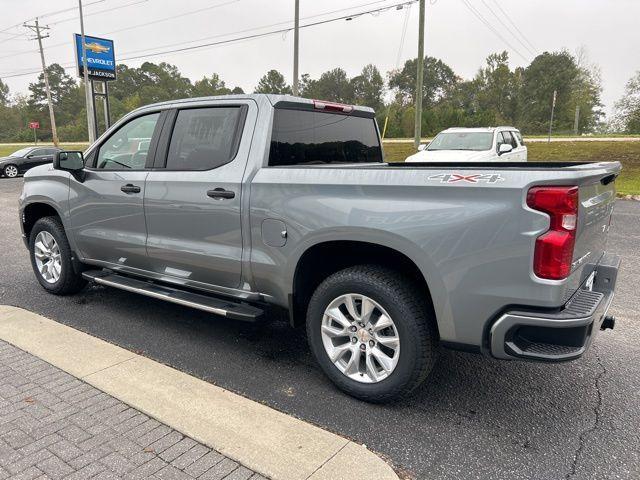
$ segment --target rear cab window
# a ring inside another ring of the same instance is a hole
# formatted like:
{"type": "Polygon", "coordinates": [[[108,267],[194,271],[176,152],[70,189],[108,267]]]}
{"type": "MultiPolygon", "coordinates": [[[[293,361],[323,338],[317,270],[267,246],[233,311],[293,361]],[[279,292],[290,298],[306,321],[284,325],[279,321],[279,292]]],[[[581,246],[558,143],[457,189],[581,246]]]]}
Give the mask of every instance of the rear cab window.
{"type": "Polygon", "coordinates": [[[383,162],[381,145],[374,118],[337,113],[331,113],[309,110],[282,108],[275,107],[269,157],[269,166],[292,166],[301,165],[379,163],[383,162]]]}

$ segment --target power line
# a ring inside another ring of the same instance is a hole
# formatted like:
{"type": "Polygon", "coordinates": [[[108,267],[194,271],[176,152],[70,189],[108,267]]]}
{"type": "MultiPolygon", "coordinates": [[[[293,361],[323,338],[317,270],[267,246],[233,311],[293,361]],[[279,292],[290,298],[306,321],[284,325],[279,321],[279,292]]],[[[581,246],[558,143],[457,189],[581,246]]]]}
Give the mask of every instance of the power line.
{"type": "Polygon", "coordinates": [[[496,6],[502,13],[504,16],[511,24],[514,28],[521,36],[526,43],[537,53],[538,50],[533,43],[529,41],[529,40],[524,34],[518,27],[508,14],[502,7],[497,0],[493,0],[493,2],[496,6]]]}
{"type": "MultiPolygon", "coordinates": [[[[209,40],[235,34],[244,33],[287,24],[291,23],[291,20],[284,21],[227,33],[210,36],[202,37],[196,39],[169,44],[165,44],[154,48],[172,47],[202,41],[209,40]]],[[[378,0],[370,2],[352,6],[303,17],[300,20],[307,20],[346,11],[378,4],[385,3],[390,0],[378,0]]],[[[33,50],[24,50],[3,56],[0,56],[1,59],[37,52],[33,50]]],[[[61,42],[45,47],[49,50],[63,46],[68,46],[68,42],[61,42]]],[[[148,48],[130,51],[124,54],[135,53],[150,50],[148,48]]],[[[112,31],[110,32],[102,32],[101,35],[105,36],[116,32],[112,31]]],[[[127,30],[140,27],[138,26],[126,27],[127,30]]],[[[149,25],[148,23],[141,25],[143,26],[149,25]]],[[[117,31],[123,31],[126,29],[121,29],[117,31]]],[[[141,3],[139,1],[135,3],[141,3]]]]}
{"type": "MultiPolygon", "coordinates": [[[[38,16],[37,18],[44,18],[54,16],[61,13],[65,13],[69,11],[76,10],[76,6],[64,9],[46,13],[38,16]]],[[[23,26],[24,23],[30,21],[35,20],[36,17],[30,17],[23,21],[0,30],[0,34],[14,28],[23,26]]],[[[106,1],[107,0],[96,0],[89,3],[85,6],[89,6],[106,1]]]]}
{"type": "MultiPolygon", "coordinates": [[[[131,60],[152,57],[165,54],[174,53],[181,53],[197,49],[211,47],[249,40],[289,32],[295,27],[288,27],[261,33],[214,42],[173,49],[141,55],[133,56],[125,56],[138,51],[127,52],[119,61],[131,60]]],[[[390,5],[370,10],[355,13],[311,23],[299,26],[301,29],[316,26],[341,20],[352,19],[372,13],[382,12],[402,6],[409,6],[418,0],[409,0],[404,2],[390,5]]],[[[9,72],[0,75],[4,78],[12,78],[29,75],[37,72],[40,70],[33,70],[19,73],[9,72]]],[[[341,11],[352,9],[358,7],[352,7],[307,17],[307,19],[314,17],[322,16],[341,11]]],[[[66,64],[62,65],[65,69],[73,68],[74,64],[66,64]]],[[[262,29],[269,26],[264,26],[251,29],[247,29],[246,31],[262,29]]],[[[233,32],[233,33],[218,35],[219,36],[226,36],[236,34],[242,32],[233,32]]],[[[364,5],[383,3],[380,1],[376,1],[364,5]]],[[[184,43],[193,43],[195,41],[183,42],[184,43]]],[[[286,23],[290,23],[290,21],[279,23],[281,24],[286,23]]],[[[142,51],[149,51],[148,47],[142,51]]]]}
{"type": "MultiPolygon", "coordinates": [[[[85,19],[87,17],[109,12],[135,5],[148,2],[150,0],[135,0],[135,1],[109,8],[89,13],[84,15],[85,19]]],[[[49,25],[57,25],[59,24],[78,20],[78,16],[73,16],[75,17],[70,17],[60,20],[54,22],[50,22],[49,25]]],[[[100,1],[106,1],[102,0],[100,1]]]]}
{"type": "Polygon", "coordinates": [[[500,34],[500,32],[484,18],[480,12],[467,0],[461,0],[462,2],[472,13],[479,20],[498,37],[512,50],[517,54],[523,59],[528,62],[530,60],[525,56],[500,34]]]}
{"type": "MultiPolygon", "coordinates": [[[[86,17],[108,12],[113,11],[147,2],[148,0],[136,0],[136,1],[106,9],[101,10],[83,15],[86,17]]],[[[33,50],[23,50],[18,52],[14,52],[8,55],[0,56],[1,59],[37,52],[33,50]]],[[[49,25],[56,25],[67,22],[77,20],[77,16],[72,17],[50,23],[49,25]]],[[[50,49],[62,46],[67,46],[68,42],[62,42],[56,44],[50,45],[46,48],[50,49]]],[[[107,0],[101,0],[87,4],[84,8],[88,6],[106,1],[107,0]]],[[[62,10],[56,13],[66,12],[70,10],[75,10],[78,8],[74,8],[62,10]]]]}
{"type": "Polygon", "coordinates": [[[187,16],[217,8],[238,2],[242,0],[231,0],[222,3],[191,11],[180,14],[167,17],[139,24],[133,26],[127,27],[122,28],[105,33],[107,34],[111,34],[151,25],[187,16]]]}
{"type": "Polygon", "coordinates": [[[512,30],[510,26],[505,23],[496,13],[493,9],[485,0],[481,0],[485,7],[490,11],[494,18],[498,20],[513,37],[516,40],[531,54],[535,56],[536,52],[520,39],[518,35],[512,30]]]}
{"type": "MultiPolygon", "coordinates": [[[[171,53],[177,53],[197,49],[220,45],[237,41],[258,38],[265,36],[289,32],[295,27],[288,27],[281,29],[272,31],[238,38],[208,43],[187,47],[180,48],[144,55],[123,58],[120,60],[130,60],[171,53]]],[[[380,12],[394,8],[400,5],[410,5],[418,0],[410,0],[403,3],[358,13],[315,22],[300,26],[299,29],[307,28],[346,19],[350,20],[368,14],[380,12]]]]}
{"type": "Polygon", "coordinates": [[[399,46],[397,54],[395,68],[398,70],[401,59],[403,49],[405,41],[408,23],[410,16],[411,4],[406,9],[405,13],[399,46]]]}

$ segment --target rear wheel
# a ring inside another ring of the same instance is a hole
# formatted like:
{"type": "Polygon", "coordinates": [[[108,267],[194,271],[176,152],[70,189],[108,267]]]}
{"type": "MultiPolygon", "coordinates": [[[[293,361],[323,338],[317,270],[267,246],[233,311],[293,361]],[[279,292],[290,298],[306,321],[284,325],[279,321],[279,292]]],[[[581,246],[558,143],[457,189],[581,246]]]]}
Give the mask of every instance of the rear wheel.
{"type": "Polygon", "coordinates": [[[6,165],[3,170],[4,175],[9,178],[14,178],[18,176],[18,170],[17,166],[13,165],[6,165]]]}
{"type": "Polygon", "coordinates": [[[345,269],[330,276],[317,288],[309,304],[307,319],[307,333],[311,348],[322,369],[339,388],[352,396],[371,402],[386,402],[405,396],[419,386],[428,375],[435,361],[437,349],[437,336],[434,320],[429,313],[424,301],[425,292],[419,292],[413,283],[395,271],[377,266],[362,265],[345,269]]]}
{"type": "Polygon", "coordinates": [[[31,230],[29,242],[31,262],[36,277],[44,289],[53,294],[64,295],[78,292],[86,285],[86,281],[74,270],[72,260],[72,253],[63,227],[59,219],[55,217],[45,217],[38,220],[31,230]]]}

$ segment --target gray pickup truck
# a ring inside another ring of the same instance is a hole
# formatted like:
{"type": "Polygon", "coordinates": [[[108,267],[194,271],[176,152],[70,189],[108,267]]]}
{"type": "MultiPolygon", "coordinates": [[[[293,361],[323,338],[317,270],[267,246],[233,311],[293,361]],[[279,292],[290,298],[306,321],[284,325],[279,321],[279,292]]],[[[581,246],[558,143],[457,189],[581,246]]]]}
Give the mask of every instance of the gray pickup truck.
{"type": "Polygon", "coordinates": [[[585,352],[598,330],[613,327],[614,319],[606,314],[613,295],[620,260],[604,251],[615,197],[614,182],[621,168],[618,163],[385,163],[378,130],[372,109],[285,96],[245,95],[171,101],[143,107],[125,116],[84,152],[59,152],[53,164],[34,168],[26,174],[20,204],[20,220],[37,281],[52,294],[72,294],[90,281],[248,322],[287,311],[292,325],[306,325],[309,346],[323,371],[341,390],[366,401],[383,402],[407,395],[426,379],[442,346],[499,358],[554,362],[578,358],[585,352]]]}

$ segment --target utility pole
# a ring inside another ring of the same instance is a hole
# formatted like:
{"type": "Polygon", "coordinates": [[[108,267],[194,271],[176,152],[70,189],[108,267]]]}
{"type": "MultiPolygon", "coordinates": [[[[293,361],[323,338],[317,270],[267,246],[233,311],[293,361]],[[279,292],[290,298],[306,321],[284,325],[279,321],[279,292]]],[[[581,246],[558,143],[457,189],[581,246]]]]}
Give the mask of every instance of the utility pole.
{"type": "Polygon", "coordinates": [[[89,141],[92,143],[96,140],[96,130],[95,119],[93,111],[92,91],[89,90],[91,88],[88,77],[88,67],[86,53],[86,48],[83,17],[82,0],[78,0],[79,6],[80,25],[81,31],[82,52],[83,72],[85,91],[85,96],[87,119],[89,141]]]}
{"type": "Polygon", "coordinates": [[[576,105],[574,121],[574,133],[577,137],[578,136],[579,130],[579,123],[580,109],[580,105],[576,105]]]}
{"type": "Polygon", "coordinates": [[[292,92],[295,96],[299,95],[299,74],[298,69],[299,47],[299,0],[295,0],[295,17],[294,40],[294,54],[293,77],[293,83],[292,92]]]}
{"type": "Polygon", "coordinates": [[[420,144],[421,138],[422,96],[423,98],[423,81],[424,59],[424,34],[425,12],[425,0],[420,0],[419,11],[419,25],[418,48],[417,66],[416,87],[415,110],[415,122],[414,147],[416,151],[420,144]]]}
{"type": "Polygon", "coordinates": [[[555,105],[556,105],[557,92],[558,91],[554,90],[553,95],[551,112],[549,128],[548,141],[549,144],[551,140],[552,129],[554,116],[555,105]]]}
{"type": "Polygon", "coordinates": [[[55,117],[51,95],[49,82],[43,48],[42,41],[43,38],[47,38],[49,35],[42,36],[41,30],[48,30],[50,27],[40,27],[38,19],[37,17],[33,25],[24,24],[25,27],[35,32],[39,47],[46,93],[50,117],[53,143],[57,148],[59,145],[55,117]]]}

